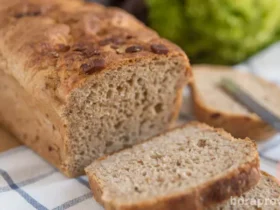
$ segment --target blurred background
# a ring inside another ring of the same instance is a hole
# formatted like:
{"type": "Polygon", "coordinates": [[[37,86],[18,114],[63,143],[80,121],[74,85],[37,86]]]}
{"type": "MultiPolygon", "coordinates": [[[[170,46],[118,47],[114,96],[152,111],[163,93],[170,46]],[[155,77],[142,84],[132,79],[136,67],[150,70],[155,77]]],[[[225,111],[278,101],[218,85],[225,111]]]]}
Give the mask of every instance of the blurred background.
{"type": "Polygon", "coordinates": [[[125,0],[91,0],[105,5],[116,6],[120,7],[133,14],[139,19],[157,31],[162,36],[176,43],[184,49],[193,63],[201,63],[226,64],[230,65],[240,63],[268,46],[280,40],[280,0],[244,0],[240,1],[226,0],[125,0]]]}

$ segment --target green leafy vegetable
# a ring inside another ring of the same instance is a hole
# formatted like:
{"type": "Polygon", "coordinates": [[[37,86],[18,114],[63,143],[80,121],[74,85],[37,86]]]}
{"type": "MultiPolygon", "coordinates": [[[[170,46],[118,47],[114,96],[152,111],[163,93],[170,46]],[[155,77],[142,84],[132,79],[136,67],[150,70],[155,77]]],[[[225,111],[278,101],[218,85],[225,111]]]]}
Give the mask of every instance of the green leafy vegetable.
{"type": "Polygon", "coordinates": [[[193,62],[200,62],[230,64],[240,62],[259,50],[280,39],[280,0],[187,0],[146,0],[149,8],[149,21],[151,26],[159,32],[163,36],[173,41],[181,46],[187,53],[193,62]]]}

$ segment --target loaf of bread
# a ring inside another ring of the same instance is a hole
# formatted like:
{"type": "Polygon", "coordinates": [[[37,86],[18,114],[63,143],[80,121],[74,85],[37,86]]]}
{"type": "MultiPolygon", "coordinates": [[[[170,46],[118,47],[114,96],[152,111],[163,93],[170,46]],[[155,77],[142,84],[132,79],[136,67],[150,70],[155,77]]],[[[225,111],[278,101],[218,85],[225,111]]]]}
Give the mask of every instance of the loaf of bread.
{"type": "Polygon", "coordinates": [[[161,38],[153,31],[147,28],[128,14],[117,8],[106,8],[100,5],[76,0],[0,0],[0,122],[21,141],[57,167],[65,174],[71,177],[80,175],[84,173],[84,167],[91,163],[96,158],[134,144],[163,131],[176,119],[181,104],[181,91],[191,74],[188,59],[180,48],[161,38]]]}
{"type": "Polygon", "coordinates": [[[239,197],[233,197],[229,200],[225,202],[214,207],[209,208],[208,210],[279,210],[280,208],[280,188],[279,183],[275,178],[268,174],[262,171],[262,175],[260,180],[258,184],[252,189],[246,193],[239,197]]]}
{"type": "Polygon", "coordinates": [[[279,116],[280,116],[280,88],[273,84],[249,73],[239,71],[235,71],[227,67],[221,66],[198,65],[193,68],[194,79],[191,85],[194,108],[194,112],[197,119],[210,125],[215,127],[219,127],[223,128],[237,138],[243,138],[248,137],[254,140],[265,140],[277,133],[274,129],[260,119],[255,113],[251,113],[248,109],[237,101],[222,89],[220,83],[223,78],[228,78],[232,80],[263,106],[267,108],[272,112],[279,116]]]}
{"type": "Polygon", "coordinates": [[[20,146],[20,143],[16,140],[17,139],[13,136],[0,126],[0,153],[16,147],[20,146]]]}
{"type": "Polygon", "coordinates": [[[229,134],[220,129],[215,129],[203,124],[191,123],[186,125],[162,134],[143,143],[136,145],[131,148],[100,159],[96,161],[86,168],[86,171],[95,199],[104,206],[106,210],[176,210],[200,210],[228,199],[231,196],[239,196],[253,187],[258,183],[260,177],[258,152],[255,143],[249,139],[235,139],[229,134]]]}

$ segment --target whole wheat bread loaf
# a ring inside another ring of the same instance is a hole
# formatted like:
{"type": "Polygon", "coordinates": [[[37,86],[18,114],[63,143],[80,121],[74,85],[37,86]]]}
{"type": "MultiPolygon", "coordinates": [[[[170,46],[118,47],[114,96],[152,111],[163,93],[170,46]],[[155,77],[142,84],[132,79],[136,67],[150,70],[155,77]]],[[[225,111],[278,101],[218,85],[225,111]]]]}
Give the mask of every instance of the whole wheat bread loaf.
{"type": "Polygon", "coordinates": [[[91,163],[96,158],[134,144],[163,131],[176,119],[181,104],[181,91],[189,77],[190,67],[187,57],[181,49],[165,40],[136,20],[132,16],[117,8],[106,8],[100,5],[77,0],[0,0],[0,122],[20,140],[57,167],[68,176],[76,176],[84,173],[84,167],[91,163]]]}
{"type": "Polygon", "coordinates": [[[155,137],[143,143],[115,154],[99,159],[86,168],[86,171],[95,199],[102,204],[103,204],[106,210],[131,210],[135,209],[140,210],[192,210],[203,209],[211,205],[216,204],[225,200],[232,196],[239,196],[256,185],[260,178],[259,169],[259,162],[258,155],[255,143],[248,139],[235,139],[229,134],[220,129],[214,129],[206,125],[197,123],[190,123],[190,124],[180,127],[155,137]]]}
{"type": "Polygon", "coordinates": [[[191,85],[195,116],[199,120],[215,127],[219,127],[223,128],[237,138],[243,138],[248,137],[254,140],[264,140],[275,134],[275,130],[259,118],[255,113],[251,113],[247,108],[238,102],[221,88],[220,83],[223,78],[228,78],[232,80],[248,93],[262,105],[270,110],[277,115],[280,116],[280,88],[277,86],[263,79],[249,73],[234,70],[228,67],[218,66],[198,65],[193,68],[194,79],[191,85]]]}
{"type": "Polygon", "coordinates": [[[224,203],[208,209],[209,210],[279,210],[280,208],[280,188],[279,183],[275,178],[268,174],[262,171],[262,175],[260,180],[258,184],[252,189],[246,193],[239,197],[233,197],[228,201],[224,203]]]}

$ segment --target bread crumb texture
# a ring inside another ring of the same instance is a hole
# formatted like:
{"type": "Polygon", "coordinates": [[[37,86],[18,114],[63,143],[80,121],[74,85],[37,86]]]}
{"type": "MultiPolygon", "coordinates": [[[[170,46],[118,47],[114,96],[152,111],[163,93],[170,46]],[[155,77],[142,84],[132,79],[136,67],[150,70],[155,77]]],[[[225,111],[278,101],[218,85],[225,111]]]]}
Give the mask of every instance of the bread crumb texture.
{"type": "MultiPolygon", "coordinates": [[[[200,203],[200,207],[224,198],[219,198],[218,194],[239,193],[257,183],[258,179],[258,158],[256,146],[253,142],[249,140],[235,139],[224,132],[212,129],[205,125],[199,125],[195,124],[176,129],[161,135],[134,147],[117,153],[95,162],[86,169],[87,174],[94,184],[92,188],[101,188],[102,193],[101,198],[101,202],[105,203],[110,203],[116,206],[127,205],[136,205],[143,202],[152,203],[156,201],[171,200],[174,198],[174,205],[180,203],[180,197],[182,201],[192,193],[194,201],[190,201],[190,205],[196,202],[200,203]],[[243,174],[239,177],[237,181],[232,180],[244,171],[249,170],[254,171],[252,176],[243,174]],[[217,184],[223,179],[228,180],[227,184],[217,184]],[[212,188],[210,182],[214,186],[218,185],[218,193],[212,188]],[[233,187],[228,182],[235,182],[233,187]],[[208,188],[206,191],[201,190],[203,187],[208,188]],[[251,186],[250,181],[246,180],[249,176],[251,180],[251,186]],[[200,201],[195,201],[199,197],[200,201]],[[209,194],[203,194],[207,191],[209,194]]],[[[179,209],[186,209],[186,203],[182,203],[185,207],[179,209]]]]}

